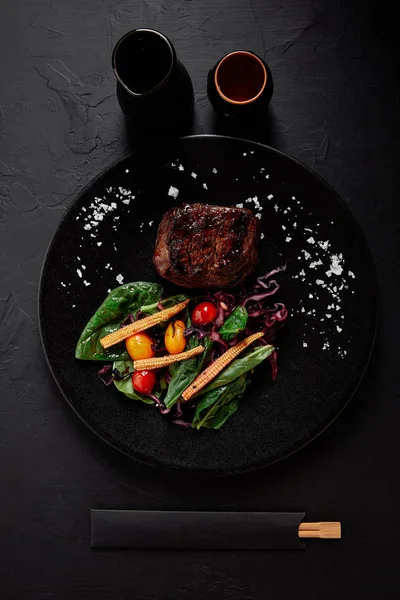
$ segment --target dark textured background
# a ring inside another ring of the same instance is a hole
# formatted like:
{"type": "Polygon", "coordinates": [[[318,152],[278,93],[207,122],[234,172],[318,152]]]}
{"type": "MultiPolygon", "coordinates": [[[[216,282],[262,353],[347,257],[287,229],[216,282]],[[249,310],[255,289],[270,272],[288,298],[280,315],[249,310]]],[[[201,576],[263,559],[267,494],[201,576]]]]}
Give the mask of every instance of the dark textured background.
{"type": "Polygon", "coordinates": [[[51,4],[34,0],[2,0],[0,8],[0,178],[0,596],[5,599],[138,598],[149,600],[304,598],[397,598],[397,549],[400,527],[399,513],[398,436],[400,388],[398,357],[400,282],[398,272],[400,252],[399,201],[399,134],[398,55],[394,17],[388,4],[358,0],[220,0],[119,0],[54,0],[51,4]],[[62,399],[48,371],[39,340],[36,309],[37,286],[44,253],[59,220],[79,190],[98,172],[135,147],[135,141],[128,138],[115,96],[109,56],[114,43],[125,31],[140,26],[156,27],[169,36],[192,77],[196,96],[195,132],[244,133],[286,151],[313,168],[344,197],[363,228],[376,263],[381,294],[381,323],[375,352],[367,377],[349,407],[322,437],[294,457],[258,473],[221,480],[197,480],[166,474],[133,464],[111,451],[86,431],[62,399]],[[89,507],[305,510],[310,517],[343,521],[342,542],[309,542],[307,552],[223,553],[193,553],[89,551],[89,507]],[[275,87],[267,133],[232,130],[215,121],[205,93],[206,72],[222,54],[237,48],[251,48],[267,60],[274,75],[275,87]]]}

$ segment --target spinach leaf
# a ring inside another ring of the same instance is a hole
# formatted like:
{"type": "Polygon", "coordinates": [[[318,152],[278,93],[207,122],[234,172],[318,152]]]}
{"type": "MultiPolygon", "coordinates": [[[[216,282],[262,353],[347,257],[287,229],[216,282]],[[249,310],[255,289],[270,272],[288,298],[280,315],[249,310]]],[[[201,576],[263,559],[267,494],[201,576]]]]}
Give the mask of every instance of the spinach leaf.
{"type": "Polygon", "coordinates": [[[163,290],[162,285],[146,282],[135,282],[125,284],[111,291],[111,292],[86,325],[76,346],[75,355],[76,359],[89,360],[114,361],[129,358],[125,348],[125,343],[118,344],[107,350],[103,349],[100,343],[100,338],[118,329],[124,318],[130,313],[135,313],[143,305],[156,302],[161,298],[163,290]]]}
{"type": "Polygon", "coordinates": [[[246,375],[243,375],[228,385],[209,391],[199,402],[193,419],[192,426],[198,429],[202,427],[213,429],[219,429],[231,415],[235,413],[238,407],[240,399],[245,391],[247,383],[246,375]]]}
{"type": "Polygon", "coordinates": [[[238,335],[241,331],[245,330],[248,318],[248,312],[244,306],[237,306],[232,312],[221,327],[218,332],[223,339],[228,341],[232,339],[238,335]]]}
{"type": "MultiPolygon", "coordinates": [[[[172,296],[168,298],[161,300],[161,303],[164,308],[168,308],[173,306],[178,303],[182,302],[188,298],[188,296],[183,294],[172,296]]],[[[155,314],[159,310],[158,307],[159,300],[150,304],[140,306],[141,311],[147,315],[155,314]]]]}
{"type": "MultiPolygon", "coordinates": [[[[203,353],[198,356],[174,364],[178,365],[169,371],[172,375],[164,402],[167,408],[172,407],[179,399],[183,391],[188,387],[203,368],[203,366],[209,357],[212,346],[212,342],[208,336],[200,340],[205,349],[203,353]]],[[[196,335],[192,335],[189,339],[186,350],[192,349],[200,344],[196,335]]]]}
{"type": "Polygon", "coordinates": [[[260,346],[253,350],[248,354],[235,360],[231,363],[214,379],[194,396],[197,397],[222,386],[225,386],[239,378],[242,375],[253,369],[269,356],[274,350],[274,346],[260,346]]]}
{"type": "Polygon", "coordinates": [[[130,359],[125,361],[117,361],[113,363],[113,369],[116,368],[120,373],[124,374],[128,368],[129,372],[126,378],[118,381],[114,379],[114,383],[117,389],[130,399],[134,400],[138,400],[143,402],[147,404],[153,404],[153,400],[139,393],[133,388],[131,375],[134,371],[133,367],[133,363],[130,359]]]}

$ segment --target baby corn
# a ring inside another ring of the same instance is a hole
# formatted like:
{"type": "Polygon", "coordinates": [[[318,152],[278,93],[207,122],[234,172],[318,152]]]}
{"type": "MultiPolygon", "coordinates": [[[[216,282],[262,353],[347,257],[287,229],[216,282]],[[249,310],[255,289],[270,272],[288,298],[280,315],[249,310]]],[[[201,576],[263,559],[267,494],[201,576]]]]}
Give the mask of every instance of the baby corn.
{"type": "Polygon", "coordinates": [[[162,310],[155,314],[151,315],[119,329],[112,333],[100,339],[101,346],[106,349],[124,340],[134,334],[148,329],[160,323],[168,320],[183,310],[189,302],[189,299],[163,310],[162,310]]]}
{"type": "Polygon", "coordinates": [[[183,399],[187,401],[195,394],[198,392],[211,381],[226,367],[244,350],[252,343],[263,336],[264,332],[258,332],[246,338],[234,346],[230,348],[203,371],[182,394],[183,399]]]}
{"type": "Polygon", "coordinates": [[[165,367],[175,362],[186,360],[200,354],[204,351],[204,346],[198,346],[190,350],[176,354],[159,357],[144,359],[136,360],[133,364],[135,370],[149,370],[161,368],[165,367]]]}

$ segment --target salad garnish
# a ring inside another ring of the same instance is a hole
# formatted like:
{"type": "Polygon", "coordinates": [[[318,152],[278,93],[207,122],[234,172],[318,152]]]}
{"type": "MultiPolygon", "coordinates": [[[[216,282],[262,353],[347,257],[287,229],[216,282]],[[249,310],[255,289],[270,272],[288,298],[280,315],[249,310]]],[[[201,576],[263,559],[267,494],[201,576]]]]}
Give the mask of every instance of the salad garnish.
{"type": "Polygon", "coordinates": [[[271,300],[280,287],[275,277],[286,268],[279,267],[258,278],[252,286],[214,292],[203,292],[200,297],[190,298],[185,294],[165,297],[162,285],[149,282],[136,282],[124,284],[112,291],[86,325],[78,341],[75,354],[77,359],[106,362],[98,372],[99,379],[109,388],[114,387],[130,401],[135,400],[156,407],[161,414],[170,416],[173,423],[192,429],[218,429],[236,412],[256,366],[268,360],[270,364],[270,377],[275,381],[278,370],[278,353],[274,344],[279,329],[287,319],[288,312],[284,303],[271,300]]]}

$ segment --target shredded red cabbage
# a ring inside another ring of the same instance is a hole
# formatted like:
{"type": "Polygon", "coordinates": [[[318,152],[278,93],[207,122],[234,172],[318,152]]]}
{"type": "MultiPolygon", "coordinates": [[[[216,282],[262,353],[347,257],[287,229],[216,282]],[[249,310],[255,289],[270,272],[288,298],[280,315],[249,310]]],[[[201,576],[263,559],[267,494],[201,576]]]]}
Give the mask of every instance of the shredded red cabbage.
{"type": "Polygon", "coordinates": [[[161,414],[168,414],[170,411],[170,409],[165,407],[165,405],[161,402],[159,398],[153,394],[149,393],[151,394],[143,394],[146,396],[152,399],[159,410],[161,414]]]}
{"type": "Polygon", "coordinates": [[[286,263],[284,266],[275,268],[275,269],[264,275],[257,278],[257,282],[259,286],[264,287],[268,287],[268,284],[265,283],[265,280],[267,280],[274,275],[282,271],[286,271],[286,263]]]}
{"type": "Polygon", "coordinates": [[[185,329],[184,333],[184,337],[186,338],[193,334],[197,335],[198,339],[201,339],[210,334],[210,330],[205,329],[196,327],[195,326],[191,326],[191,327],[185,329]]]}
{"type": "Polygon", "coordinates": [[[122,373],[116,368],[113,369],[111,365],[106,365],[98,371],[98,376],[103,383],[108,387],[112,384],[114,380],[118,381],[124,379],[129,373],[129,369],[127,369],[122,373]]]}
{"type": "MultiPolygon", "coordinates": [[[[134,321],[135,323],[135,316],[131,313],[129,314],[128,314],[126,318],[121,322],[120,327],[121,328],[133,323],[134,321]]],[[[136,312],[136,319],[138,318],[136,312]]]]}
{"type": "Polygon", "coordinates": [[[276,350],[269,356],[269,361],[271,366],[272,372],[272,380],[275,381],[277,376],[278,371],[277,358],[278,354],[276,350]]]}
{"type": "MultiPolygon", "coordinates": [[[[214,321],[215,326],[219,328],[220,327],[222,326],[225,320],[225,311],[223,307],[221,306],[221,302],[219,302],[218,305],[218,310],[217,315],[214,321]]],[[[227,307],[226,303],[225,304],[227,307]]]]}
{"type": "Polygon", "coordinates": [[[110,365],[105,365],[105,366],[101,368],[98,372],[98,376],[103,383],[107,386],[111,385],[113,381],[112,366],[110,365]]]}
{"type": "Polygon", "coordinates": [[[220,334],[216,331],[214,326],[212,330],[211,329],[210,337],[212,341],[216,342],[221,345],[224,350],[224,351],[228,349],[228,343],[224,340],[221,338],[220,334]]]}
{"type": "Polygon", "coordinates": [[[258,302],[262,300],[271,295],[275,294],[278,290],[280,286],[278,284],[275,280],[271,280],[268,286],[263,286],[267,291],[249,296],[241,303],[244,307],[248,302],[253,301],[258,302]]]}

